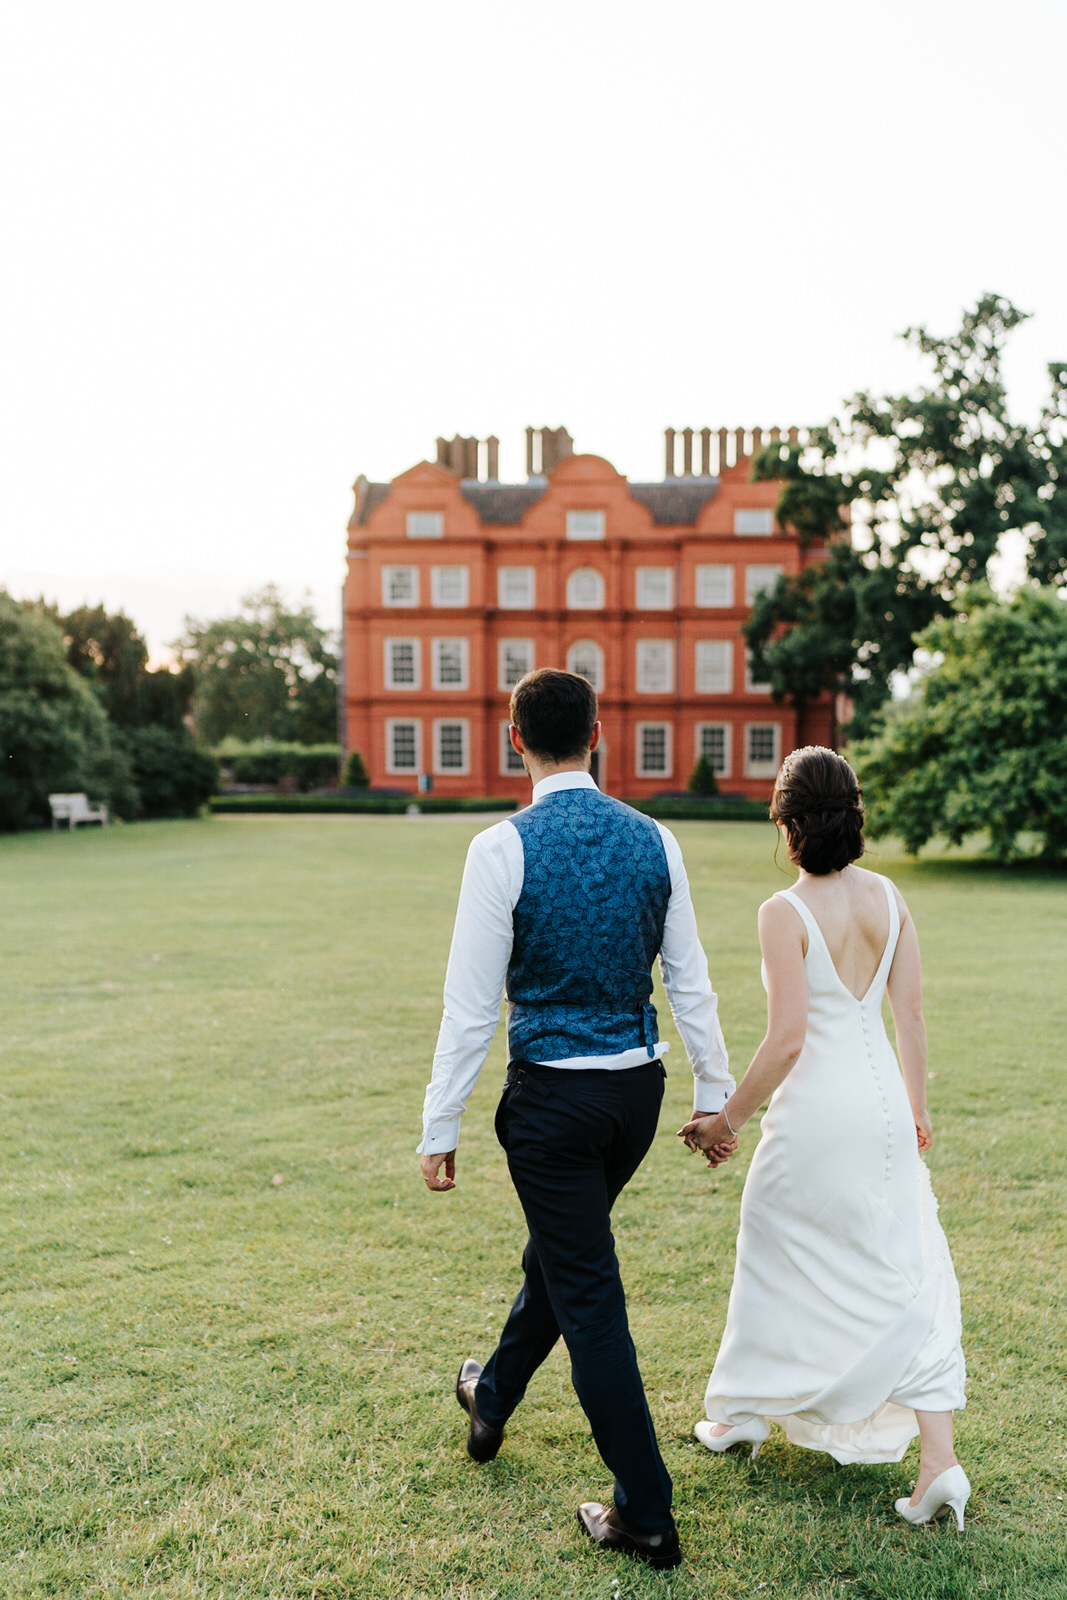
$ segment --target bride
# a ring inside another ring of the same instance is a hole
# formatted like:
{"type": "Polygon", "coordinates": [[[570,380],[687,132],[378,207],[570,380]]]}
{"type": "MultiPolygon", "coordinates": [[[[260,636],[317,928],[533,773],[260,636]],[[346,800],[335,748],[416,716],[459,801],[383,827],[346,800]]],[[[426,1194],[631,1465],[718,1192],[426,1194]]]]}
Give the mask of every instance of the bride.
{"type": "Polygon", "coordinates": [[[808,747],[791,753],[781,768],[770,804],[800,878],[760,907],[759,931],[768,1001],[767,1033],[738,1089],[719,1114],[696,1116],[679,1132],[715,1166],[736,1148],[736,1134],[771,1097],[743,1193],[735,1272],[725,1329],[695,1434],[716,1454],[744,1441],[756,1456],[775,1419],[795,1444],[828,1452],[841,1463],[899,1461],[917,1432],[920,1438],[919,1474],[912,1497],[895,1501],[898,1513],[914,1525],[954,1510],[960,1531],[971,1486],[953,1451],[953,1411],[965,1404],[958,1287],[925,1164],[918,1158],[932,1146],[932,1128],[926,1105],[926,1044],[917,935],[903,900],[889,880],[854,865],[863,852],[863,807],[858,781],[846,760],[826,748],[808,747]],[[894,1019],[900,1068],[881,1019],[886,991],[894,1019]]]}

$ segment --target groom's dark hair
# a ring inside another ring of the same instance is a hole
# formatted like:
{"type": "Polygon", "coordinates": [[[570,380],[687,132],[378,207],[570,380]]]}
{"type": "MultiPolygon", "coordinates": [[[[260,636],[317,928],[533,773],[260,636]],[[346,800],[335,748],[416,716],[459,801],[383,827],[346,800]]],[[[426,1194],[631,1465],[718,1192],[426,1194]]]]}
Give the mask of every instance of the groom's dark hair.
{"type": "Polygon", "coordinates": [[[526,674],[513,689],[510,702],[510,717],[528,751],[536,757],[558,762],[580,758],[588,750],[597,718],[597,695],[587,678],[557,669],[541,668],[526,674]]]}

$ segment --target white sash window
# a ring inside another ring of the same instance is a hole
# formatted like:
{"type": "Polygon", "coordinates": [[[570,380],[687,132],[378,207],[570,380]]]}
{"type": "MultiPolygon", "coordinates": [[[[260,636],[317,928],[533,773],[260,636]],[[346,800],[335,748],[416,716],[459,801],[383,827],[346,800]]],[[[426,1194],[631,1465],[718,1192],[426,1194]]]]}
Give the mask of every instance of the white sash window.
{"type": "Polygon", "coordinates": [[[696,692],[702,694],[728,694],[732,692],[733,682],[733,645],[731,640],[699,640],[696,645],[695,676],[696,692]]]}

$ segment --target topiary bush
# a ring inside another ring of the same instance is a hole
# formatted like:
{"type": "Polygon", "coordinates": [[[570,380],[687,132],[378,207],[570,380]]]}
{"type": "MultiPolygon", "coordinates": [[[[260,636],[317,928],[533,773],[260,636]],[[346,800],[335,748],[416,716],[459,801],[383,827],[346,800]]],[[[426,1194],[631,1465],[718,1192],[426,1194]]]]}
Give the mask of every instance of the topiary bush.
{"type": "Polygon", "coordinates": [[[349,755],[345,764],[342,786],[346,788],[363,789],[369,787],[369,776],[361,754],[356,750],[352,750],[349,755]]]}
{"type": "Polygon", "coordinates": [[[701,754],[694,767],[687,784],[687,791],[692,794],[703,795],[715,795],[719,793],[719,786],[711,762],[705,754],[701,754]]]}

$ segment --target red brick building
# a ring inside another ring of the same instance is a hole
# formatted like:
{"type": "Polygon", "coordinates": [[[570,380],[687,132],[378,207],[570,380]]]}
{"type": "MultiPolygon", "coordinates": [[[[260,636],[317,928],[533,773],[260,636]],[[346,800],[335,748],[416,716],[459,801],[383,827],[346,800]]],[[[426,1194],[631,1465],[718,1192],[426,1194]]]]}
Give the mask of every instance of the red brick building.
{"type": "Polygon", "coordinates": [[[751,454],[767,441],[759,431],[667,433],[667,475],[662,482],[630,483],[600,456],[573,454],[566,430],[527,430],[527,481],[506,485],[496,479],[497,440],[438,440],[438,462],[423,462],[386,484],[358,479],[349,536],[344,615],[346,746],[363,754],[373,786],[432,790],[447,795],[527,797],[528,783],[507,738],[509,691],[533,666],[561,666],[588,676],[599,692],[604,733],[593,774],[606,792],[631,799],[683,788],[700,753],[709,755],[723,792],[766,797],[783,755],[799,744],[832,742],[833,720],[829,697],[803,709],[773,702],[766,687],[751,681],[741,629],[755,594],[776,579],[823,557],[775,521],[780,482],[750,482],[751,454]]]}

